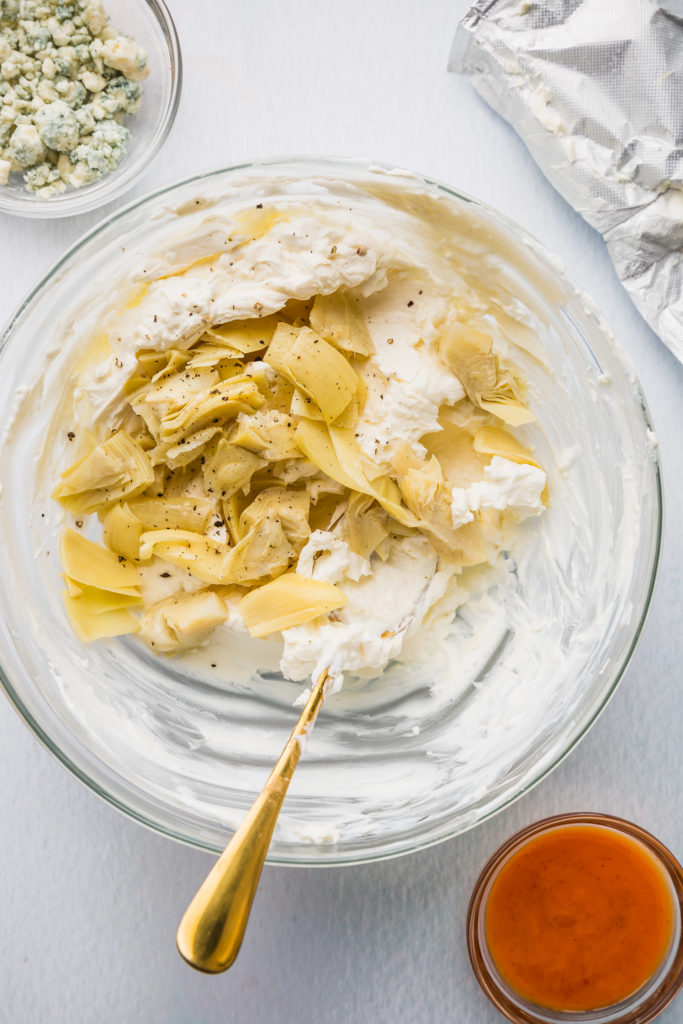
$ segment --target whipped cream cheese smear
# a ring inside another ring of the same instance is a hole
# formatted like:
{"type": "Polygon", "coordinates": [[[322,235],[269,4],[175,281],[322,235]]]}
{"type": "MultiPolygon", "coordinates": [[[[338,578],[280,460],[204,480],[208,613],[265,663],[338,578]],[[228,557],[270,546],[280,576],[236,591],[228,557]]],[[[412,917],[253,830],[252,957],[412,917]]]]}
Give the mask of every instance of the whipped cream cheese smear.
{"type": "MultiPolygon", "coordinates": [[[[90,421],[94,434],[132,426],[125,397],[141,351],[187,350],[213,325],[269,316],[291,303],[341,291],[356,300],[372,343],[372,355],[357,367],[367,394],[353,435],[366,457],[387,473],[400,453],[421,465],[432,451],[446,467],[454,451],[439,443],[450,423],[505,429],[527,456],[481,441],[476,459],[459,458],[457,482],[449,480],[448,517],[453,531],[486,522],[485,555],[472,565],[453,565],[427,531],[409,529],[394,536],[381,557],[357,554],[335,520],[310,533],[293,566],[300,575],[341,587],[348,603],[332,615],[256,640],[245,630],[238,597],[225,593],[225,617],[207,637],[166,659],[148,653],[154,632],[84,645],[64,639],[64,657],[88,662],[91,681],[70,679],[68,663],[54,665],[61,696],[81,735],[127,775],[133,770],[147,793],[189,819],[206,840],[220,844],[223,827],[240,822],[247,796],[261,787],[265,760],[277,754],[302,687],[330,664],[340,691],[330,696],[294,783],[273,844],[351,843],[382,834],[398,846],[423,819],[502,803],[507,772],[532,772],[539,734],[551,745],[594,677],[605,671],[612,654],[600,655],[603,636],[631,630],[629,593],[643,532],[644,494],[651,492],[652,467],[644,453],[637,386],[601,319],[531,240],[502,226],[488,212],[406,175],[360,170],[341,181],[331,170],[306,178],[266,171],[188,186],[142,226],[140,237],[108,257],[54,329],[54,342],[28,393],[19,395],[1,453],[36,467],[20,496],[31,504],[37,563],[63,637],[69,632],[61,604],[56,538],[74,519],[46,497],[78,453],[67,432],[90,421]],[[493,339],[495,355],[524,383],[518,398],[535,416],[515,426],[467,400],[463,382],[438,349],[445,325],[456,320],[493,339]],[[577,332],[599,339],[600,358],[577,341],[577,332]]],[[[155,561],[141,572],[145,606],[202,588],[188,568],[155,561]]],[[[82,529],[95,541],[102,536],[96,515],[82,529]]],[[[2,524],[11,524],[11,508],[2,495],[2,524]]]]}

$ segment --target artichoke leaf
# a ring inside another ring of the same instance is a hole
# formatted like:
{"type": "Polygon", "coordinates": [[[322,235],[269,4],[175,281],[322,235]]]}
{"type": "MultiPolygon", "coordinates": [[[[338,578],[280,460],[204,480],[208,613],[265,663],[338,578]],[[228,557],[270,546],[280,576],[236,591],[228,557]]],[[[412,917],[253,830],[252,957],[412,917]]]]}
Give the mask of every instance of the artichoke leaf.
{"type": "Polygon", "coordinates": [[[201,643],[214,628],[228,618],[228,609],[225,603],[216,592],[209,590],[173,596],[151,606],[140,620],[140,637],[157,651],[168,653],[189,648],[201,643]]]}
{"type": "Polygon", "coordinates": [[[241,514],[239,522],[241,534],[245,534],[267,518],[274,519],[279,522],[289,543],[298,551],[306,542],[310,534],[308,519],[310,508],[310,495],[305,491],[291,491],[278,486],[267,488],[259,493],[241,514]]]}
{"type": "Polygon", "coordinates": [[[266,409],[247,416],[240,417],[230,436],[231,443],[251,451],[267,461],[280,461],[297,457],[299,450],[294,437],[296,422],[290,414],[271,409],[266,409]]]}
{"type": "Polygon", "coordinates": [[[252,413],[265,402],[256,383],[244,375],[224,381],[220,381],[209,389],[201,392],[180,409],[162,419],[160,429],[160,440],[168,442],[177,442],[191,433],[207,426],[222,423],[234,418],[239,412],[252,413]]]}
{"type": "Polygon", "coordinates": [[[129,510],[141,524],[143,532],[162,529],[174,529],[187,530],[200,533],[205,531],[210,522],[216,515],[214,503],[206,498],[177,496],[161,498],[138,498],[129,503],[129,510]]]}
{"type": "Polygon", "coordinates": [[[146,560],[154,556],[187,569],[195,576],[206,583],[217,584],[229,582],[228,564],[232,549],[224,543],[192,531],[176,529],[162,529],[143,532],[139,549],[141,558],[146,560]]]}
{"type": "Polygon", "coordinates": [[[103,529],[102,538],[105,545],[116,554],[130,560],[139,560],[140,537],[144,529],[143,524],[127,503],[120,503],[111,507],[104,515],[102,521],[103,529]]]}
{"type": "Polygon", "coordinates": [[[139,622],[126,609],[117,609],[106,611],[94,611],[89,596],[72,597],[64,590],[63,598],[67,615],[74,631],[80,640],[85,643],[99,639],[135,633],[139,630],[139,622]]]}
{"type": "Polygon", "coordinates": [[[369,558],[390,533],[386,514],[382,508],[378,506],[373,498],[365,494],[353,493],[349,497],[344,515],[343,525],[345,537],[352,551],[364,558],[369,558]]]}
{"type": "Polygon", "coordinates": [[[249,354],[264,351],[270,343],[278,322],[277,314],[264,317],[232,322],[207,329],[206,336],[243,354],[249,354]]]}
{"type": "Polygon", "coordinates": [[[279,324],[266,356],[268,364],[286,377],[317,405],[326,423],[333,423],[345,410],[358,391],[358,376],[347,360],[340,352],[309,328],[295,328],[285,324],[279,324]]]}
{"type": "Polygon", "coordinates": [[[260,521],[231,549],[226,565],[225,575],[222,582],[248,585],[270,576],[276,576],[285,572],[298,553],[288,539],[282,525],[271,517],[267,516],[260,521]]]}
{"type": "Polygon", "coordinates": [[[69,597],[82,599],[79,607],[86,608],[91,615],[104,614],[114,611],[138,607],[143,604],[143,600],[139,593],[137,588],[131,588],[131,594],[125,594],[106,590],[86,585],[78,584],[65,574],[63,575],[67,587],[66,593],[69,597]]]}
{"type": "Polygon", "coordinates": [[[207,493],[217,498],[228,499],[239,491],[248,487],[255,472],[265,464],[264,460],[252,452],[237,446],[225,438],[219,438],[207,451],[203,467],[203,476],[207,493]]]}
{"type": "Polygon", "coordinates": [[[131,589],[139,585],[141,578],[137,568],[111,551],[70,528],[66,528],[62,533],[59,546],[61,564],[67,576],[76,583],[116,593],[131,594],[131,589]]]}
{"type": "Polygon", "coordinates": [[[509,371],[501,371],[498,358],[493,351],[493,337],[457,321],[452,321],[447,327],[439,342],[439,355],[460,380],[471,402],[484,410],[514,426],[535,421],[535,417],[519,398],[517,382],[509,371]]]}
{"type": "Polygon", "coordinates": [[[245,624],[253,637],[258,638],[302,624],[341,608],[347,603],[347,598],[339,588],[330,583],[301,576],[291,571],[254,590],[241,599],[239,610],[245,624]]]}
{"type": "Polygon", "coordinates": [[[473,447],[476,452],[488,455],[501,457],[520,464],[526,463],[541,468],[538,462],[533,458],[531,454],[512,434],[500,427],[488,426],[481,426],[473,438],[473,447]]]}
{"type": "Polygon", "coordinates": [[[53,496],[75,514],[86,514],[103,509],[125,497],[133,497],[147,488],[154,479],[154,472],[148,455],[135,443],[127,432],[119,430],[97,446],[93,451],[63,473],[60,482],[53,492],[53,496]]]}
{"type": "Polygon", "coordinates": [[[365,322],[357,302],[341,292],[337,292],[333,294],[316,296],[310,315],[311,327],[325,340],[345,352],[362,357],[369,357],[375,350],[365,322]]]}

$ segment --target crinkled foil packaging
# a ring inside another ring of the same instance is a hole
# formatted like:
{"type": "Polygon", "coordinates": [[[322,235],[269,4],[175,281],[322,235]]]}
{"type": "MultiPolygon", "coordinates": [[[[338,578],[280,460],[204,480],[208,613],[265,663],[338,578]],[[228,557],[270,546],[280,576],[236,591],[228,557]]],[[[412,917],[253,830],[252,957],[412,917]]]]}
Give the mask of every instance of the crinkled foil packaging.
{"type": "Polygon", "coordinates": [[[469,75],[481,96],[516,128],[552,185],[603,235],[618,275],[645,319],[683,362],[683,0],[478,0],[462,21],[455,36],[448,68],[469,75]]]}

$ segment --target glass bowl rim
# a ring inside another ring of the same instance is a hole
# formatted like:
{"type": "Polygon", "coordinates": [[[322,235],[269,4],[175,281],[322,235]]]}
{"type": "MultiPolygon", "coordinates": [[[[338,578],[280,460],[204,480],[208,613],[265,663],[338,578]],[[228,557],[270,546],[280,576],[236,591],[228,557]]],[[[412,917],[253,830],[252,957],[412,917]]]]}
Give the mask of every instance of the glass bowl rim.
{"type": "Polygon", "coordinates": [[[514,833],[497,848],[486,862],[474,885],[468,907],[466,929],[468,953],[473,972],[483,992],[500,1013],[514,1024],[551,1024],[553,1018],[564,1024],[590,1024],[586,1013],[607,1014],[618,1008],[618,1016],[609,1017],[609,1024],[648,1024],[667,1008],[683,986],[683,930],[680,925],[683,914],[683,867],[669,848],[650,832],[630,820],[602,812],[577,811],[553,815],[533,822],[514,833]],[[567,1011],[539,1010],[539,1017],[521,999],[519,1005],[492,973],[486,963],[479,934],[492,883],[509,858],[537,836],[575,825],[603,827],[627,836],[644,846],[665,874],[673,890],[672,895],[677,904],[679,926],[677,941],[662,961],[670,964],[662,978],[656,976],[663,966],[661,962],[651,977],[657,979],[657,987],[634,1007],[627,1004],[642,988],[620,1003],[593,1011],[567,1011]]]}
{"type": "MultiPolygon", "coordinates": [[[[526,784],[486,810],[476,821],[456,824],[444,822],[442,827],[421,840],[416,837],[387,844],[390,848],[316,856],[317,847],[312,843],[310,854],[268,854],[267,863],[295,867],[337,867],[391,859],[431,847],[468,831],[513,804],[549,775],[571,752],[601,715],[621,681],[640,639],[651,604],[660,562],[663,522],[662,480],[658,450],[654,448],[651,454],[654,473],[656,520],[651,541],[646,585],[640,596],[640,613],[629,642],[613,674],[610,684],[563,740],[559,752],[538,768],[526,784]]],[[[139,208],[183,187],[243,171],[309,166],[351,171],[390,172],[396,181],[404,174],[412,184],[425,184],[459,200],[484,210],[518,238],[531,240],[541,254],[548,252],[545,246],[519,224],[490,205],[431,176],[399,168],[391,164],[363,158],[308,154],[275,156],[242,161],[237,164],[203,170],[154,189],[114,211],[84,233],[48,268],[7,321],[0,334],[0,356],[32,303],[65,265],[85,246],[103,231],[139,208]]],[[[219,854],[223,848],[187,834],[130,806],[126,801],[111,793],[61,749],[26,706],[0,665],[0,686],[21,718],[47,750],[92,792],[127,816],[157,833],[197,849],[219,854]]],[[[639,382],[634,375],[633,388],[646,431],[653,431],[649,410],[639,382]]],[[[563,269],[558,273],[572,285],[572,280],[563,269]]],[[[620,361],[629,358],[617,348],[620,361]]]]}
{"type": "MultiPolygon", "coordinates": [[[[163,36],[171,66],[164,70],[164,77],[170,81],[170,92],[161,119],[154,129],[148,141],[136,158],[136,164],[128,165],[125,157],[120,166],[94,183],[92,188],[81,189],[75,188],[42,201],[27,199],[22,193],[6,192],[0,187],[0,213],[38,220],[78,215],[90,212],[110,203],[131,189],[147,171],[150,163],[158,153],[173,127],[182,93],[183,71],[182,55],[177,30],[165,0],[142,0],[154,16],[163,36]]],[[[70,246],[66,255],[70,254],[74,246],[70,246]]],[[[56,270],[60,260],[51,268],[56,270]]],[[[78,241],[85,242],[85,235],[78,241]]]]}

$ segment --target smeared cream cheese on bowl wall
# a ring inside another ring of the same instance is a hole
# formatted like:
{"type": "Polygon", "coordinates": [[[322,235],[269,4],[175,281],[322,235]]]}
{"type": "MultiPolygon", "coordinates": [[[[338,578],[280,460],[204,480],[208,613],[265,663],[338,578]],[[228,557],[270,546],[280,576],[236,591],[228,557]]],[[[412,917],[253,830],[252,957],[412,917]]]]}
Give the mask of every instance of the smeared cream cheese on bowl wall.
{"type": "MultiPolygon", "coordinates": [[[[68,759],[110,798],[161,829],[201,844],[219,846],[257,792],[293,720],[292,708],[310,679],[330,665],[335,683],[276,832],[273,859],[335,862],[408,850],[468,827],[516,795],[556,762],[593,719],[617,680],[642,622],[657,558],[659,508],[656,457],[637,386],[598,316],[535,243],[487,209],[413,176],[339,162],[258,166],[221,172],[183,184],[132,207],[81,244],[18,325],[3,358],[18,352],[17,334],[58,310],[58,322],[43,320],[39,343],[11,363],[2,382],[15,397],[2,442],[2,532],[20,539],[3,586],[15,612],[25,604],[16,656],[33,634],[44,653],[39,672],[20,656],[35,700],[44,700],[78,748],[68,759]]],[[[21,709],[38,718],[17,688],[5,656],[4,669],[21,709]]]]}

